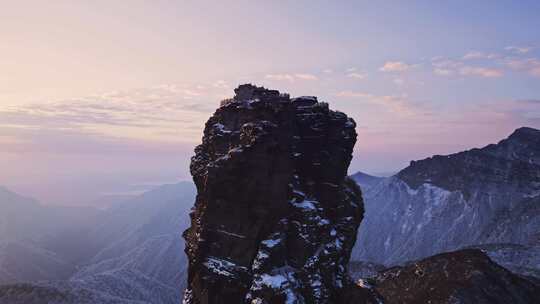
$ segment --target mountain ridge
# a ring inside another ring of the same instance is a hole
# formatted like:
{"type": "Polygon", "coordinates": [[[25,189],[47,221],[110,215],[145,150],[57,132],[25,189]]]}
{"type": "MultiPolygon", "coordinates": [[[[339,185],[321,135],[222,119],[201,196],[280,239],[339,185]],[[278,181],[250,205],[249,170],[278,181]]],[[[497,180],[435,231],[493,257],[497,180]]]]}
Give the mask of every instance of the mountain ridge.
{"type": "MultiPolygon", "coordinates": [[[[540,130],[529,128],[519,128],[506,138],[497,143],[444,156],[438,155],[414,162],[392,177],[383,179],[373,187],[363,187],[366,207],[366,217],[360,228],[357,244],[353,252],[354,260],[363,260],[380,264],[393,265],[430,256],[437,253],[455,250],[463,247],[510,243],[526,246],[533,258],[540,243],[540,167],[537,160],[540,153],[540,130]]],[[[489,256],[511,268],[512,263],[516,264],[515,269],[540,269],[540,260],[530,260],[529,264],[520,266],[516,258],[512,261],[495,252],[489,256]]]]}
{"type": "Polygon", "coordinates": [[[523,127],[514,131],[511,135],[495,144],[491,144],[481,148],[476,148],[448,155],[436,155],[422,160],[412,161],[409,166],[401,170],[397,175],[402,180],[406,182],[411,188],[416,189],[422,184],[427,182],[450,191],[458,190],[463,192],[467,198],[472,194],[470,188],[487,183],[497,186],[510,183],[518,187],[532,187],[531,191],[540,191],[540,130],[523,127]],[[478,171],[482,174],[473,174],[478,171]]]}

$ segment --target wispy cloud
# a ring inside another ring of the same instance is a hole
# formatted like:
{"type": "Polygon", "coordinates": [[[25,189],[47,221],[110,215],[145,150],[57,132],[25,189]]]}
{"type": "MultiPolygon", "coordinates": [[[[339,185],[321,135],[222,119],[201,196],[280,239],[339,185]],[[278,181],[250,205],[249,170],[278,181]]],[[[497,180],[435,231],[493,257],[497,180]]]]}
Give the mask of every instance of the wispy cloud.
{"type": "Polygon", "coordinates": [[[342,91],[335,94],[335,96],[339,97],[359,99],[367,102],[373,104],[379,105],[383,107],[396,114],[403,115],[410,115],[415,114],[416,110],[415,106],[407,100],[407,94],[397,95],[375,95],[370,93],[354,91],[342,91]]]}
{"type": "Polygon", "coordinates": [[[432,61],[433,71],[434,74],[440,76],[449,76],[458,74],[464,76],[476,76],[486,78],[496,78],[504,76],[504,72],[502,69],[491,67],[465,64],[466,59],[456,60],[441,58],[437,58],[432,61]]]}
{"type": "Polygon", "coordinates": [[[380,71],[387,72],[404,72],[410,69],[412,66],[404,62],[400,61],[387,61],[380,69],[380,71]]]}
{"type": "Polygon", "coordinates": [[[459,69],[459,73],[462,75],[471,75],[483,77],[488,78],[495,78],[502,77],[504,74],[502,70],[497,69],[480,67],[464,66],[459,69]]]}
{"type": "Polygon", "coordinates": [[[338,97],[343,97],[362,98],[370,98],[374,97],[374,95],[367,93],[363,92],[347,91],[342,91],[335,94],[338,97]]]}
{"type": "Polygon", "coordinates": [[[458,68],[463,67],[464,64],[462,62],[455,60],[447,59],[443,57],[436,57],[432,59],[433,73],[439,76],[449,76],[455,74],[458,68]]]}
{"type": "Polygon", "coordinates": [[[214,82],[213,86],[217,88],[225,89],[229,89],[230,87],[230,85],[224,80],[216,80],[218,81],[214,82]]]}
{"type": "Polygon", "coordinates": [[[297,80],[318,80],[318,77],[315,75],[307,73],[297,73],[295,74],[269,74],[265,75],[266,80],[267,79],[279,81],[286,81],[293,82],[297,80]]]}
{"type": "Polygon", "coordinates": [[[0,127],[9,130],[17,130],[64,131],[76,132],[80,134],[99,134],[116,138],[130,138],[142,140],[166,140],[170,141],[195,140],[200,136],[200,129],[205,119],[218,103],[214,96],[216,92],[196,86],[186,86],[165,84],[142,89],[110,92],[81,98],[29,105],[8,107],[0,111],[0,127]],[[211,99],[216,102],[208,104],[207,99],[211,99]]]}
{"type": "Polygon", "coordinates": [[[494,59],[499,57],[499,55],[497,54],[491,53],[487,53],[476,51],[473,51],[469,52],[462,57],[464,60],[481,59],[494,59]]]}
{"type": "Polygon", "coordinates": [[[524,46],[509,46],[505,47],[505,51],[506,50],[513,53],[518,54],[525,54],[532,50],[532,47],[524,46]]]}
{"type": "Polygon", "coordinates": [[[453,75],[454,73],[454,71],[450,69],[442,68],[434,68],[433,73],[440,76],[446,76],[453,75]]]}
{"type": "Polygon", "coordinates": [[[536,58],[528,58],[524,59],[516,58],[510,58],[505,61],[505,65],[514,70],[522,71],[526,72],[532,76],[536,77],[540,77],[540,60],[536,58]]]}
{"type": "Polygon", "coordinates": [[[294,74],[295,78],[303,80],[317,80],[318,78],[318,77],[312,74],[304,73],[300,73],[298,74],[294,74]]]}
{"type": "Polygon", "coordinates": [[[356,72],[352,72],[347,74],[347,77],[352,78],[360,79],[364,79],[368,76],[367,75],[366,73],[356,72]]]}

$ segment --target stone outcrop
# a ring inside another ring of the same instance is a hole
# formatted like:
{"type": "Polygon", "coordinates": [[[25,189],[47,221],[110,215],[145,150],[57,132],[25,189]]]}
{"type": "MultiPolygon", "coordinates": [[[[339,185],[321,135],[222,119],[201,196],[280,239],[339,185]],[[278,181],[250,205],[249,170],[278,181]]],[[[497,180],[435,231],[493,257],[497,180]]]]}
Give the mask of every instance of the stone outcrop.
{"type": "Polygon", "coordinates": [[[314,97],[291,98],[286,94],[250,85],[241,85],[235,91],[235,97],[223,102],[206,124],[202,144],[197,147],[191,163],[191,171],[198,193],[191,217],[192,225],[184,234],[189,262],[188,284],[183,303],[203,304],[210,303],[364,303],[371,297],[370,291],[355,286],[348,276],[347,269],[351,250],[355,242],[357,230],[363,216],[363,203],[359,187],[346,176],[356,138],[355,122],[343,113],[330,110],[328,104],[320,102],[314,97]]]}
{"type": "Polygon", "coordinates": [[[384,303],[395,304],[431,303],[436,304],[457,303],[500,304],[513,303],[517,304],[540,303],[540,285],[530,280],[518,276],[493,262],[480,250],[469,249],[441,254],[416,262],[410,263],[402,267],[395,267],[382,272],[373,283],[374,287],[384,298],[384,303]]]}

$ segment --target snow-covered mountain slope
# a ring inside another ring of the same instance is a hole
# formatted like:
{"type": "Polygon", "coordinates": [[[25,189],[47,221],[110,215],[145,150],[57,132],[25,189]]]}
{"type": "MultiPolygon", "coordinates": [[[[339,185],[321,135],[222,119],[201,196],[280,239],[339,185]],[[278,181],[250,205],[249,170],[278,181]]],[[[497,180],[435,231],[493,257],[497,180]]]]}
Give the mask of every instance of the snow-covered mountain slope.
{"type": "Polygon", "coordinates": [[[79,270],[70,280],[60,287],[69,290],[90,290],[95,293],[136,303],[180,303],[186,280],[186,270],[187,264],[181,232],[187,228],[189,221],[189,212],[195,196],[195,189],[193,183],[180,183],[178,184],[161,186],[134,199],[107,211],[101,222],[89,236],[94,239],[98,239],[104,246],[92,259],[89,264],[79,270]]]}
{"type": "Polygon", "coordinates": [[[25,239],[40,242],[46,242],[54,236],[61,236],[63,231],[68,230],[67,227],[77,230],[86,229],[94,225],[95,219],[102,213],[95,208],[79,207],[71,207],[47,206],[39,204],[36,200],[25,197],[0,186],[0,207],[2,211],[0,214],[0,240],[21,240],[25,239]]]}
{"type": "MultiPolygon", "coordinates": [[[[126,272],[137,277],[141,276],[154,283],[151,284],[169,288],[176,291],[176,302],[181,298],[181,293],[186,282],[186,271],[187,263],[185,255],[183,252],[184,246],[184,241],[176,234],[168,234],[151,238],[129,252],[122,256],[105,260],[101,262],[87,266],[82,269],[73,276],[70,281],[82,285],[90,281],[98,281],[105,275],[109,277],[119,276],[119,281],[129,281],[130,277],[126,277],[126,272]]],[[[111,294],[120,296],[121,289],[117,288],[114,290],[110,290],[111,294]]],[[[148,286],[143,289],[149,289],[148,286]]]]}
{"type": "MultiPolygon", "coordinates": [[[[46,215],[56,208],[42,206],[31,200],[8,204],[14,210],[7,226],[5,221],[0,221],[0,225],[4,224],[6,233],[17,231],[20,236],[17,241],[0,240],[0,265],[8,265],[8,267],[0,267],[0,284],[20,282],[35,282],[27,285],[16,284],[0,288],[11,293],[20,293],[20,298],[12,297],[8,303],[18,303],[31,303],[34,296],[45,297],[50,294],[54,298],[51,303],[179,303],[185,283],[186,256],[183,251],[185,245],[180,233],[187,228],[189,221],[189,212],[194,200],[195,192],[194,185],[188,182],[171,185],[164,185],[105,211],[99,211],[99,216],[81,220],[79,226],[71,220],[60,216],[53,217],[57,222],[54,226],[47,221],[45,225],[20,227],[13,223],[30,223],[25,219],[30,214],[38,218],[39,212],[46,215]],[[86,254],[71,254],[72,261],[62,255],[67,251],[84,251],[86,254]],[[58,227],[65,227],[66,232],[58,233],[58,227]],[[48,240],[37,244],[33,239],[48,240]],[[63,241],[57,236],[64,236],[63,241]]],[[[13,196],[3,202],[14,202],[18,196],[13,196]]]]}
{"type": "Polygon", "coordinates": [[[75,266],[60,257],[56,253],[34,245],[29,242],[5,241],[7,242],[0,242],[0,284],[40,280],[52,280],[65,279],[75,272],[75,266]]]}
{"type": "Polygon", "coordinates": [[[107,294],[84,288],[73,288],[65,283],[63,286],[54,286],[48,283],[20,283],[0,286],[0,303],[13,304],[98,304],[151,304],[151,302],[135,301],[112,296],[107,294]]]}
{"type": "Polygon", "coordinates": [[[193,184],[188,182],[183,182],[178,184],[164,185],[156,188],[105,212],[104,216],[100,217],[95,229],[90,234],[88,238],[96,241],[102,249],[91,259],[89,263],[97,263],[108,259],[122,256],[155,236],[168,235],[173,234],[177,236],[189,225],[189,211],[193,203],[195,195],[195,188],[193,184]]]}
{"type": "Polygon", "coordinates": [[[462,233],[480,220],[480,215],[487,212],[480,207],[468,204],[461,193],[448,191],[429,184],[423,185],[416,190],[411,189],[405,182],[396,177],[392,177],[385,180],[370,190],[364,192],[366,204],[366,217],[360,228],[356,244],[352,254],[353,260],[364,260],[384,264],[393,264],[429,256],[439,252],[455,249],[463,245],[470,245],[471,236],[462,233]]]}
{"type": "Polygon", "coordinates": [[[494,145],[445,156],[436,156],[415,162],[394,176],[383,180],[372,187],[364,187],[364,197],[366,208],[365,218],[360,228],[356,245],[352,255],[352,260],[362,260],[390,265],[418,259],[468,246],[492,243],[505,243],[535,246],[540,243],[540,130],[522,128],[517,130],[508,138],[494,145]]]}
{"type": "Polygon", "coordinates": [[[36,280],[52,280],[67,279],[76,269],[77,262],[90,253],[91,242],[84,241],[84,235],[91,229],[93,221],[98,217],[99,211],[91,208],[59,207],[53,207],[41,205],[35,200],[21,196],[4,188],[0,188],[0,283],[36,280]]]}
{"type": "Polygon", "coordinates": [[[47,285],[67,290],[78,291],[76,294],[80,294],[85,291],[89,291],[95,294],[111,298],[117,298],[129,301],[129,303],[136,303],[177,304],[181,298],[183,292],[178,287],[165,284],[155,278],[153,278],[138,270],[127,267],[121,268],[113,269],[96,274],[70,280],[66,282],[51,282],[47,285]]]}
{"type": "Polygon", "coordinates": [[[114,258],[108,259],[98,263],[88,265],[77,272],[71,279],[74,280],[81,280],[86,277],[101,273],[108,272],[115,269],[130,269],[139,271],[154,279],[163,283],[178,286],[175,282],[178,282],[179,273],[185,265],[185,260],[181,260],[182,252],[184,247],[183,242],[178,235],[170,234],[152,237],[139,246],[133,249],[124,255],[114,258]]]}
{"type": "Polygon", "coordinates": [[[370,189],[375,186],[384,179],[383,177],[379,177],[371,175],[362,172],[358,172],[350,176],[358,185],[360,185],[363,190],[364,191],[368,191],[366,190],[370,189]]]}

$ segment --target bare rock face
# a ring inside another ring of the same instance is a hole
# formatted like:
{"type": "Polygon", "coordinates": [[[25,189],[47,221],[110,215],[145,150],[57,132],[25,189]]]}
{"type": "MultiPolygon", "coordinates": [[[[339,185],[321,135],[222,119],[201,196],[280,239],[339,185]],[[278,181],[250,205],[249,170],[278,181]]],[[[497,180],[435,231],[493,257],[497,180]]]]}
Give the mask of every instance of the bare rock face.
{"type": "Polygon", "coordinates": [[[236,97],[223,102],[206,124],[202,144],[195,149],[196,155],[192,158],[191,170],[198,192],[191,218],[191,227],[184,232],[189,263],[188,285],[183,303],[203,304],[210,303],[365,303],[371,296],[369,292],[354,285],[347,274],[347,266],[358,228],[363,216],[363,205],[360,188],[346,176],[356,138],[355,122],[343,113],[329,110],[328,105],[317,101],[315,97],[290,98],[287,94],[250,85],[242,85],[235,89],[236,97]]]}
{"type": "Polygon", "coordinates": [[[479,250],[467,249],[433,256],[426,259],[408,264],[402,267],[393,267],[381,273],[376,279],[374,288],[384,297],[384,303],[393,304],[431,303],[435,304],[458,303],[492,304],[521,303],[525,304],[534,303],[540,303],[540,285],[525,278],[519,276],[492,262],[486,254],[479,250]]]}

